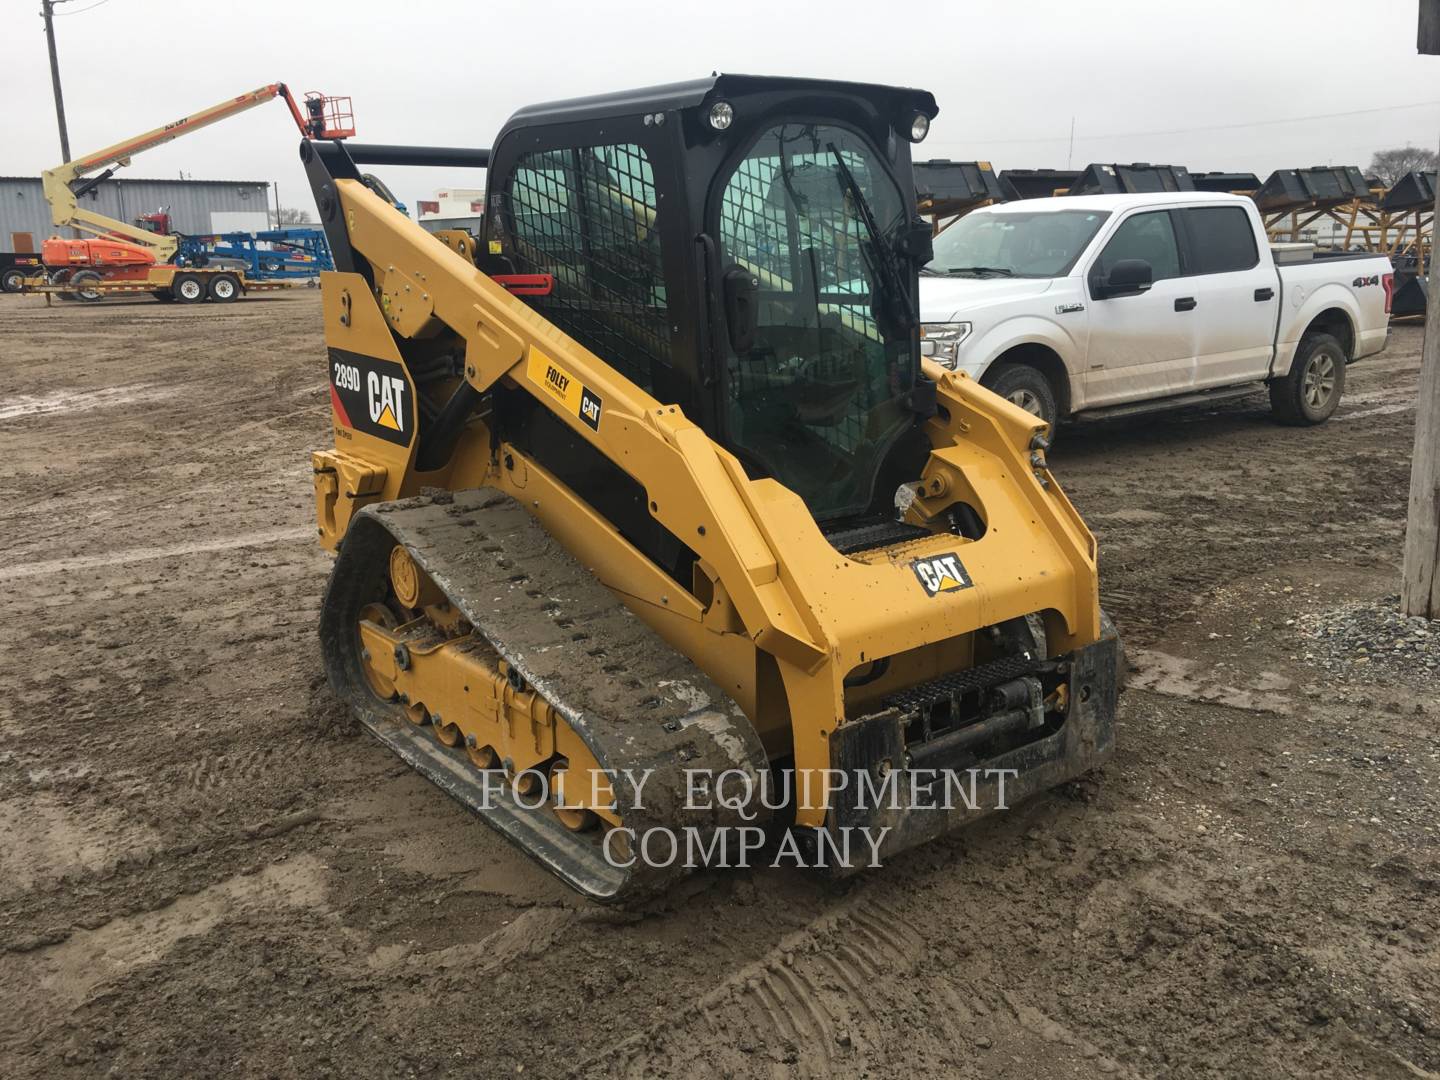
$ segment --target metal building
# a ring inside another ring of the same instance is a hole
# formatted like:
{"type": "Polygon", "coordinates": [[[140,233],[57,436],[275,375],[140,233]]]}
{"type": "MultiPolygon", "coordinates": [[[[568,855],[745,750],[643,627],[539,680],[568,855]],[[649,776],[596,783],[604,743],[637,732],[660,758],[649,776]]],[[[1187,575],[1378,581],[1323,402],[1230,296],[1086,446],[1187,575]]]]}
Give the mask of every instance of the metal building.
{"type": "MultiPolygon", "coordinates": [[[[192,234],[232,231],[259,231],[269,227],[269,184],[265,181],[242,181],[117,178],[104,181],[82,198],[81,205],[127,223],[140,215],[167,208],[175,231],[192,234]]],[[[41,241],[56,233],[39,177],[0,176],[0,250],[37,250],[41,241]]]]}

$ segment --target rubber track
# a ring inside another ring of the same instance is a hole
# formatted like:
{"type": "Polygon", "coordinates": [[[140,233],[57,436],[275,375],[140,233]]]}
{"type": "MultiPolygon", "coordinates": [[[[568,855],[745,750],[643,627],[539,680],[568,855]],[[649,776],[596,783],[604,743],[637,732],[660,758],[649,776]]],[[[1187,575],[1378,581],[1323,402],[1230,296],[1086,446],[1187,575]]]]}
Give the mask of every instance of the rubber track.
{"type": "Polygon", "coordinates": [[[606,769],[649,775],[639,806],[629,803],[630,785],[615,785],[622,822],[635,830],[753,824],[717,807],[686,810],[687,770],[764,772],[765,754],[747,719],[731,699],[689,660],[666,643],[566,551],[516,501],[489,488],[368,506],[353,521],[333,572],[322,615],[322,639],[332,684],[350,701],[361,721],[402,757],[573,886],[598,899],[615,901],[654,893],[685,873],[682,867],[618,869],[606,862],[596,839],[566,831],[547,809],[523,810],[490,778],[470,765],[462,752],[444,749],[428,733],[407,723],[399,707],[378,702],[359,675],[354,626],[359,607],[383,594],[389,548],[401,541],[471,624],[572,726],[606,769]]]}

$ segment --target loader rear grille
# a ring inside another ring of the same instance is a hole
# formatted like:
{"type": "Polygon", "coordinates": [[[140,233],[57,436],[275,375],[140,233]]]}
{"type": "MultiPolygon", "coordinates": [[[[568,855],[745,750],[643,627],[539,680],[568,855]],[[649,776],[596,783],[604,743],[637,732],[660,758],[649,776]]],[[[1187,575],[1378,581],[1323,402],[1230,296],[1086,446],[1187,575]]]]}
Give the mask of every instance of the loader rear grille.
{"type": "Polygon", "coordinates": [[[967,693],[983,690],[1034,672],[1039,666],[1035,658],[1028,654],[1004,657],[963,671],[952,673],[886,697],[884,704],[899,709],[903,712],[913,712],[967,693]]]}
{"type": "Polygon", "coordinates": [[[506,190],[518,271],[554,275],[553,293],[530,300],[547,318],[637,384],[651,391],[655,364],[670,364],[667,304],[657,220],[658,205],[652,169],[644,150],[636,144],[614,144],[530,153],[520,158],[506,190]]]}

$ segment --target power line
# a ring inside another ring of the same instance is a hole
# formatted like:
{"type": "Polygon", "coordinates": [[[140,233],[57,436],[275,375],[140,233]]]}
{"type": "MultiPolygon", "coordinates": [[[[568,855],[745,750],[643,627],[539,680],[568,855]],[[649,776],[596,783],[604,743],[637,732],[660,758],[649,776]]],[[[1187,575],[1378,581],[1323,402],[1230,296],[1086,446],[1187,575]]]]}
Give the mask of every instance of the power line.
{"type": "MultiPolygon", "coordinates": [[[[1073,137],[1078,141],[1131,138],[1139,138],[1290,124],[1319,120],[1340,118],[1420,108],[1440,106],[1440,101],[1421,102],[1269,120],[1251,121],[1173,129],[1114,133],[1090,135],[1077,134],[1073,137]]],[[[986,144],[1015,144],[1067,142],[1070,136],[1026,138],[988,138],[973,136],[967,138],[965,142],[978,142],[986,144]]]]}
{"type": "MultiPolygon", "coordinates": [[[[109,0],[97,0],[99,1],[87,7],[76,10],[64,12],[55,12],[53,17],[63,17],[71,15],[76,15],[91,11],[111,1],[109,0]]],[[[56,2],[65,2],[65,0],[56,0],[56,2]]]]}

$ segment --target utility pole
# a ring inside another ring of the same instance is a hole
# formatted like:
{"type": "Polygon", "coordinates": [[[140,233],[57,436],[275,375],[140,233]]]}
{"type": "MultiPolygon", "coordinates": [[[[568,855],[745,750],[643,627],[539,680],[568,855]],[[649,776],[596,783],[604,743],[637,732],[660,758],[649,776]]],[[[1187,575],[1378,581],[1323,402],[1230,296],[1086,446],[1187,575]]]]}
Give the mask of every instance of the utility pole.
{"type": "MultiPolygon", "coordinates": [[[[1401,605],[1404,614],[1440,620],[1440,290],[1429,289],[1417,400],[1416,425],[1406,527],[1401,605]]],[[[1419,0],[1417,49],[1421,54],[1440,55],[1440,0],[1419,0]]],[[[1435,223],[1440,223],[1440,192],[1437,195],[1435,223]]],[[[1433,252],[1428,279],[1435,284],[1433,252]]]]}
{"type": "Polygon", "coordinates": [[[58,63],[56,44],[53,22],[53,8],[57,2],[65,2],[65,0],[42,0],[42,12],[47,40],[54,98],[62,153],[62,161],[69,162],[71,158],[58,63]]]}

